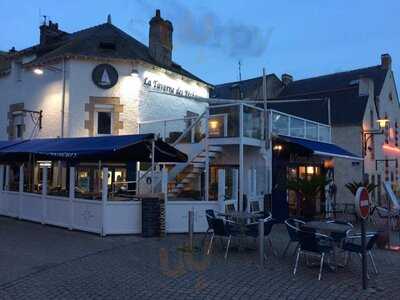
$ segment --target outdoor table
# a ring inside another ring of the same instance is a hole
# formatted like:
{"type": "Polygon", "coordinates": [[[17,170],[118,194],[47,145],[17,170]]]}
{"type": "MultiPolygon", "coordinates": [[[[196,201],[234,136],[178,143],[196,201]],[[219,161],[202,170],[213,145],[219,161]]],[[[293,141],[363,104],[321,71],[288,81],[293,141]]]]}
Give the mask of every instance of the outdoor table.
{"type": "MultiPolygon", "coordinates": [[[[332,235],[332,233],[336,233],[345,235],[346,234],[348,230],[353,229],[350,225],[334,223],[329,223],[326,221],[310,221],[305,224],[301,226],[303,227],[316,230],[318,232],[328,235],[332,235]]],[[[336,263],[336,255],[335,246],[333,246],[333,259],[334,261],[333,266],[335,270],[337,266],[341,266],[336,263]]]]}
{"type": "Polygon", "coordinates": [[[316,231],[324,233],[329,235],[333,233],[337,233],[344,234],[350,229],[352,229],[352,227],[348,225],[344,224],[333,223],[329,223],[325,221],[310,221],[305,224],[301,227],[311,228],[309,229],[315,229],[316,231]]]}
{"type": "Polygon", "coordinates": [[[246,237],[246,228],[247,220],[249,220],[260,219],[261,217],[253,213],[246,212],[232,211],[233,212],[219,213],[216,215],[225,217],[230,220],[234,220],[237,225],[238,223],[238,225],[240,229],[240,235],[239,239],[240,239],[239,249],[240,253],[244,249],[242,243],[242,242],[246,237]]]}

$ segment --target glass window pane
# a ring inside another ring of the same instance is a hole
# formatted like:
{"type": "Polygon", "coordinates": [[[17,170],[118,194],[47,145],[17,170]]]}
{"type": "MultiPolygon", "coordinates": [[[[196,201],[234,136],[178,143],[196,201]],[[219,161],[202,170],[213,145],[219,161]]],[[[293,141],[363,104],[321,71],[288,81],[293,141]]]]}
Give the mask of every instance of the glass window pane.
{"type": "Polygon", "coordinates": [[[98,134],[111,134],[111,112],[98,112],[97,129],[98,134]]]}
{"type": "Polygon", "coordinates": [[[306,138],[314,140],[318,140],[318,125],[313,123],[307,122],[306,123],[306,138]]]}
{"type": "Polygon", "coordinates": [[[209,122],[208,127],[209,125],[209,133],[210,137],[223,137],[226,135],[224,134],[225,130],[224,117],[223,115],[218,115],[220,116],[210,116],[209,122]]]}
{"type": "Polygon", "coordinates": [[[291,118],[291,122],[290,135],[296,137],[304,137],[305,132],[305,124],[304,120],[295,118],[291,118]]]}
{"type": "Polygon", "coordinates": [[[288,116],[283,115],[278,113],[273,113],[272,116],[272,129],[273,133],[278,134],[285,135],[289,135],[289,129],[288,120],[289,120],[288,116]]]}
{"type": "Polygon", "coordinates": [[[319,126],[319,141],[325,142],[329,143],[330,141],[330,128],[326,126],[319,126]]]}

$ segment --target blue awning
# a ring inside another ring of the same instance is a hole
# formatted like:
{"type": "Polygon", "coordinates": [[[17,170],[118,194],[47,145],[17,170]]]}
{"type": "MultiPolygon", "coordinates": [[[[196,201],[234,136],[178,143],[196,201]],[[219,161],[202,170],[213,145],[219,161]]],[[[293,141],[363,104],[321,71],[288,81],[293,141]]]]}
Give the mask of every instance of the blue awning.
{"type": "Polygon", "coordinates": [[[64,138],[36,139],[22,141],[11,144],[12,142],[0,142],[0,161],[26,161],[35,156],[36,159],[60,160],[79,161],[104,161],[123,162],[132,161],[151,162],[152,142],[155,141],[155,162],[183,162],[187,161],[187,156],[175,148],[160,140],[155,140],[153,134],[140,134],[138,135],[104,136],[98,137],[64,138]]]}
{"type": "Polygon", "coordinates": [[[280,139],[288,143],[296,144],[296,145],[301,147],[307,149],[316,155],[331,157],[335,157],[348,159],[355,160],[363,160],[362,158],[338,146],[334,144],[327,143],[309,140],[299,138],[283,136],[279,136],[279,140],[280,139]]]}

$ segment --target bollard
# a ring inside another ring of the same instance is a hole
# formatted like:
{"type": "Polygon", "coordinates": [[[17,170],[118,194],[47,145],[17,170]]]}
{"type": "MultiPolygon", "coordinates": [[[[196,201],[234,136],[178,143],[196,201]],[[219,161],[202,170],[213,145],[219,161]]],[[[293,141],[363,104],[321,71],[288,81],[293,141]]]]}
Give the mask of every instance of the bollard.
{"type": "Polygon", "coordinates": [[[193,249],[193,240],[194,222],[194,212],[193,210],[189,210],[188,213],[188,224],[189,242],[189,250],[192,251],[193,249]]]}
{"type": "Polygon", "coordinates": [[[263,267],[264,265],[264,252],[265,248],[264,237],[264,220],[260,218],[258,226],[259,238],[259,248],[260,262],[260,266],[263,267]]]}

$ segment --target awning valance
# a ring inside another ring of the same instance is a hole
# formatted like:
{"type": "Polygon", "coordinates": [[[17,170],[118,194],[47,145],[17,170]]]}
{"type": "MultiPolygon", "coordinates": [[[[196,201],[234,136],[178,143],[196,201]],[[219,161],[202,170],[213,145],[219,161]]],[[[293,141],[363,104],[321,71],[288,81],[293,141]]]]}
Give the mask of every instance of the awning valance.
{"type": "Polygon", "coordinates": [[[27,161],[33,156],[37,159],[55,160],[80,161],[90,162],[95,161],[126,162],[130,161],[151,162],[152,142],[155,141],[155,162],[187,162],[187,155],[161,140],[155,140],[153,134],[139,134],[137,135],[105,136],[97,137],[65,138],[35,139],[16,142],[0,142],[0,161],[6,162],[15,161],[27,161]]]}
{"type": "Polygon", "coordinates": [[[279,135],[278,139],[287,143],[291,143],[306,149],[312,152],[313,154],[322,156],[344,158],[354,160],[362,160],[362,158],[334,144],[327,143],[298,138],[279,135]]]}

